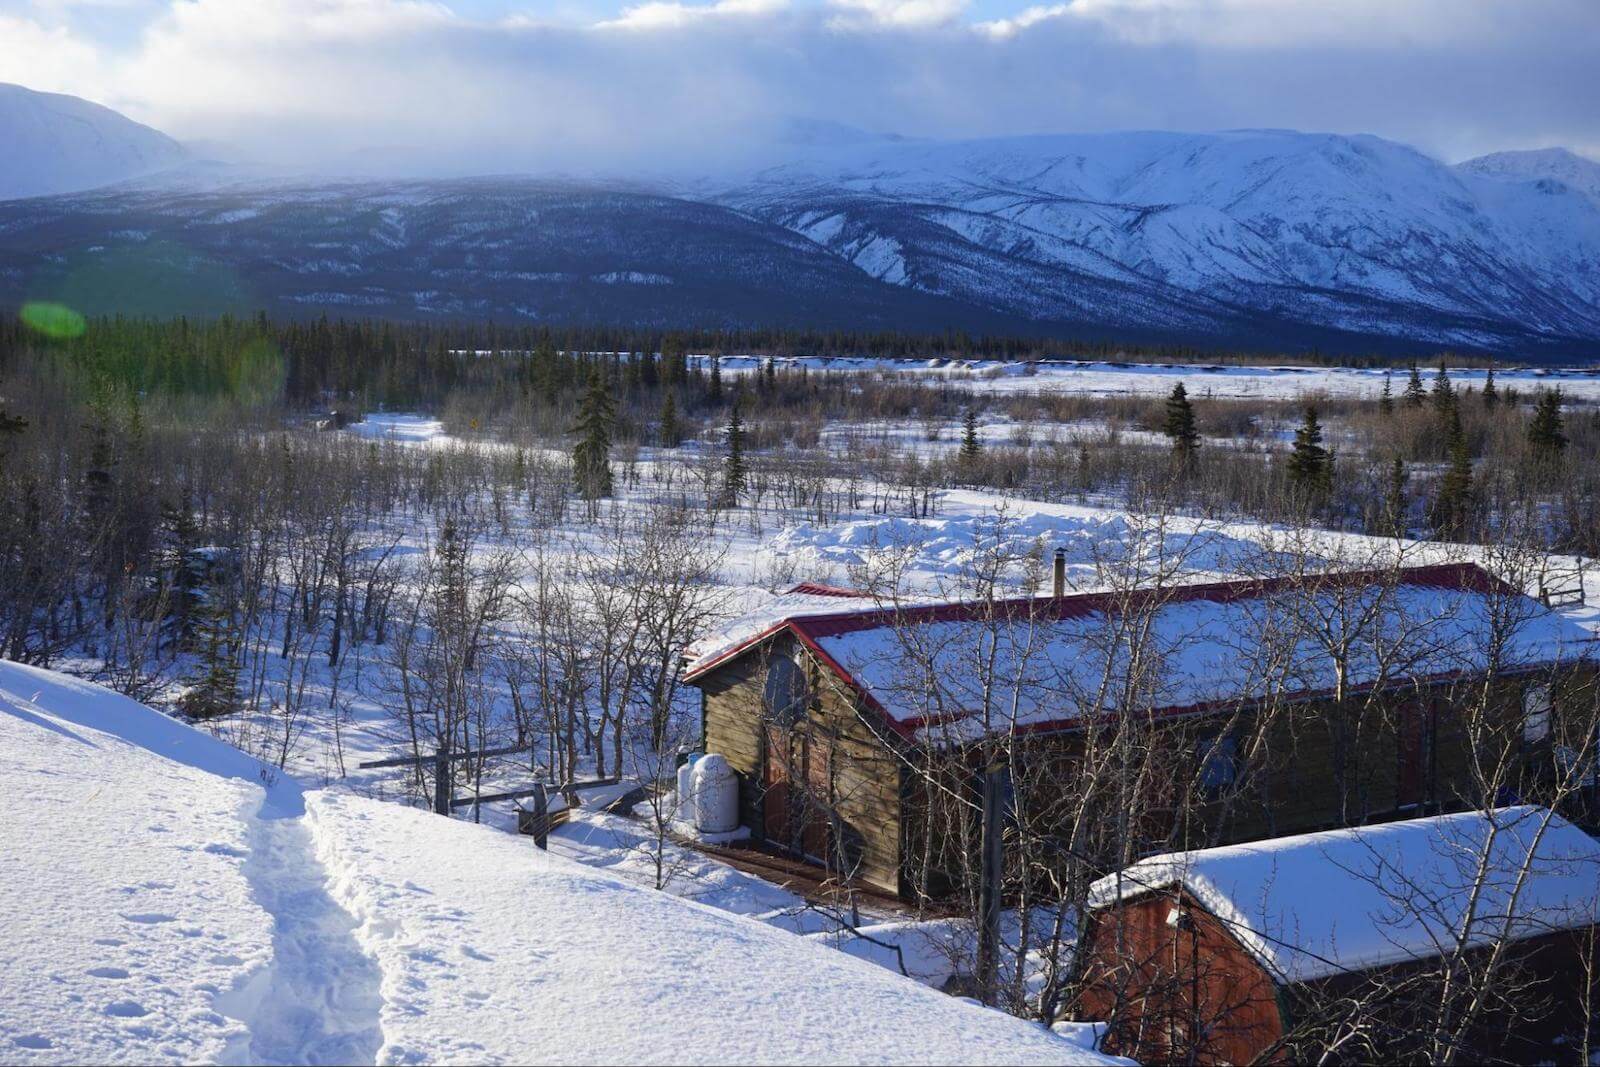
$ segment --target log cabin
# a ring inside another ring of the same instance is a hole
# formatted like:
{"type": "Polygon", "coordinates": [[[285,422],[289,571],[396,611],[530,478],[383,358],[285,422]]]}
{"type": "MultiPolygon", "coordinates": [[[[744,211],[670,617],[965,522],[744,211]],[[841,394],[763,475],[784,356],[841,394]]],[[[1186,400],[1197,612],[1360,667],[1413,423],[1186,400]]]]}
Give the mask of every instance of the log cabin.
{"type": "Polygon", "coordinates": [[[1458,952],[1471,959],[1499,949],[1503,992],[1515,985],[1529,994],[1521,1011],[1491,1011],[1466,1039],[1474,1053],[1510,1062],[1559,1062],[1578,1048],[1599,994],[1584,962],[1594,958],[1600,910],[1600,842],[1548,809],[1521,806],[1422,818],[1146,858],[1093,884],[1080,950],[1085,986],[1080,1009],[1087,1017],[1114,1020],[1103,1049],[1146,1062],[1238,1063],[1295,1062],[1329,1052],[1351,1034],[1328,1032],[1354,1003],[1366,1004],[1362,1032],[1333,1062],[1414,1061],[1420,1052],[1405,1010],[1434,976],[1442,958],[1458,952]]]}
{"type": "MultiPolygon", "coordinates": [[[[758,846],[778,849],[874,888],[910,898],[936,896],[950,887],[927,857],[965,847],[946,830],[932,843],[926,752],[974,749],[996,733],[1026,744],[1031,759],[1079,759],[1088,732],[1117,717],[1136,716],[1195,756],[1198,774],[1220,794],[1246,788],[1234,745],[1241,717],[1272,707],[1267,763],[1249,776],[1249,802],[1218,805],[1220,823],[1179,829],[1179,843],[1218,844],[1410,816],[1457,806],[1466,793],[1464,736],[1451,699],[1465,682],[1490,685],[1510,724],[1552,715],[1551,681],[1562,671],[1589,662],[1589,633],[1473,564],[1447,564],[1068,594],[1059,577],[1051,595],[971,602],[889,604],[854,591],[805,583],[688,650],[683,679],[702,690],[702,747],[724,755],[740,778],[740,816],[758,846]]],[[[1151,828],[1153,846],[1174,841],[1171,825],[1151,828]]]]}

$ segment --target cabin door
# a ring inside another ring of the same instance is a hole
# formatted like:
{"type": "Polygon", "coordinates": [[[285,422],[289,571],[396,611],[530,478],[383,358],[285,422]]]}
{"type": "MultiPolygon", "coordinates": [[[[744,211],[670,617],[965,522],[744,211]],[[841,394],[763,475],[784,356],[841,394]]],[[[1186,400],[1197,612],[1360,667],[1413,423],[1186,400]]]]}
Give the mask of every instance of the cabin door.
{"type": "Polygon", "coordinates": [[[827,861],[829,840],[826,802],[830,771],[829,747],[804,733],[773,724],[765,728],[765,746],[763,820],[766,838],[770,843],[820,863],[827,861]]]}
{"type": "Polygon", "coordinates": [[[1435,716],[1432,701],[1418,700],[1403,705],[1399,711],[1397,747],[1398,755],[1396,808],[1422,807],[1432,799],[1433,756],[1435,716]]]}

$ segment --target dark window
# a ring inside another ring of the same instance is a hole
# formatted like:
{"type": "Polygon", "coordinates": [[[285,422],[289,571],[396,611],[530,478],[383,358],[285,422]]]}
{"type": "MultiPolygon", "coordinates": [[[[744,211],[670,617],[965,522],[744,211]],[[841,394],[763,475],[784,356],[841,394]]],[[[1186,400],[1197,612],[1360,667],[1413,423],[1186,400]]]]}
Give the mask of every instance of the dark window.
{"type": "Polygon", "coordinates": [[[1206,793],[1213,795],[1224,792],[1236,783],[1238,776],[1238,740],[1230,733],[1203,735],[1197,742],[1197,757],[1200,763],[1199,784],[1206,793]]]}
{"type": "Polygon", "coordinates": [[[764,691],[765,712],[769,720],[779,725],[792,726],[804,716],[809,699],[804,669],[792,659],[786,656],[776,656],[769,662],[764,691]]]}

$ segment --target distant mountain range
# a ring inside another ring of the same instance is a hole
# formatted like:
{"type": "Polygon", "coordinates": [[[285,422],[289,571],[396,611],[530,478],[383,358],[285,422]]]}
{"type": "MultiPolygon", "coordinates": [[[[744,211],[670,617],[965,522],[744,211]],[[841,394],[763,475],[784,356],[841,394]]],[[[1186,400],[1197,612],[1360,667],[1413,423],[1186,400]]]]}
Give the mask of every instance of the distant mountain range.
{"type": "Polygon", "coordinates": [[[1498,153],[1452,166],[1380,138],[1259,130],[1196,135],[1152,132],[937,143],[880,138],[819,123],[787,146],[788,162],[755,172],[690,181],[557,182],[520,178],[409,180],[268,179],[189,160],[181,145],[102,108],[7,87],[0,94],[0,141],[13,133],[39,166],[0,163],[0,199],[0,221],[0,304],[52,297],[92,311],[239,311],[682,326],[949,329],[1285,349],[1484,350],[1528,358],[1600,357],[1600,165],[1561,149],[1498,153]]]}

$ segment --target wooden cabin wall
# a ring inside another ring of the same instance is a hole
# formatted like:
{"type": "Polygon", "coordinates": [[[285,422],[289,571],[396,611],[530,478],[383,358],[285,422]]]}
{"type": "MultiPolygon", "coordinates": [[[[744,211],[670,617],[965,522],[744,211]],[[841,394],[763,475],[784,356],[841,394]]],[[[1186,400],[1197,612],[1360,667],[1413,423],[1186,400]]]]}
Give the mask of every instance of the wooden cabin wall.
{"type": "Polygon", "coordinates": [[[834,861],[840,853],[859,879],[889,892],[900,892],[901,856],[900,792],[902,763],[895,751],[861,721],[852,696],[793,639],[782,635],[706,676],[703,681],[705,750],[724,754],[740,777],[740,819],[758,835],[764,834],[768,748],[764,691],[767,666],[772,656],[793,656],[805,666],[812,698],[804,720],[793,727],[795,752],[809,744],[810,770],[827,776],[826,784],[814,780],[812,786],[833,818],[828,860],[834,861]]]}
{"type": "Polygon", "coordinates": [[[1102,1050],[1148,1063],[1181,1062],[1201,1064],[1252,1063],[1284,1036],[1277,989],[1270,976],[1217,919],[1181,891],[1144,896],[1091,914],[1082,944],[1085,955],[1083,996],[1076,1012],[1084,1018],[1115,1021],[1103,1043],[1102,1050]],[[1182,921],[1173,923],[1176,908],[1182,921]]]}
{"type": "MultiPolygon", "coordinates": [[[[1158,810],[1138,828],[1146,851],[1230,843],[1460,808],[1482,800],[1474,796],[1466,727],[1459,710],[1464,691],[1441,686],[1419,691],[1404,689],[1385,695],[1375,707],[1341,709],[1331,701],[1309,702],[1280,712],[1269,732],[1266,758],[1231,805],[1198,804],[1164,819],[1158,810]],[[1410,705],[1432,709],[1432,740],[1417,796],[1400,796],[1402,710],[1410,705]]],[[[929,797],[962,794],[970,789],[960,759],[925,760],[914,752],[897,753],[863,724],[849,692],[785,634],[704,677],[706,750],[723,753],[741,777],[741,819],[759,834],[763,827],[763,688],[770,655],[799,655],[812,679],[812,704],[802,731],[825,740],[836,753],[833,804],[861,864],[861,877],[879,888],[935,893],[959,882],[954,841],[929,839],[941,832],[972,838],[952,816],[928,816],[929,797]],[[943,790],[919,789],[919,773],[903,770],[907,761],[917,768],[942,767],[943,790]]],[[[1503,743],[1520,745],[1524,690],[1543,679],[1535,675],[1496,681],[1490,704],[1503,723],[1503,743]]],[[[1176,767],[1195,754],[1198,736],[1216,728],[1216,718],[1185,718],[1158,727],[1176,767]]],[[[1026,759],[1068,767],[1082,756],[1083,736],[1070,731],[1031,738],[1026,759]]],[[[1595,699],[1590,672],[1557,687],[1558,700],[1583,706],[1595,699]]],[[[1033,797],[1055,797],[1065,813],[1078,811],[1078,802],[1067,792],[1032,788],[1033,797]]],[[[1068,784],[1074,776],[1066,771],[1053,779],[1068,784]]]]}

